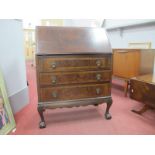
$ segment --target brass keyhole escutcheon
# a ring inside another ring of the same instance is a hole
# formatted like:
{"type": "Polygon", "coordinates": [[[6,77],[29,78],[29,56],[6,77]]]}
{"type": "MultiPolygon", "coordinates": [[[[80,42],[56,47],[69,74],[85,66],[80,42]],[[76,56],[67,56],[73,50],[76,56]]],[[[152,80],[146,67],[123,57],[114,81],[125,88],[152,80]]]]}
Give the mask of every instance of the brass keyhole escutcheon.
{"type": "Polygon", "coordinates": [[[56,84],[57,79],[56,76],[52,76],[52,84],[56,84]]]}
{"type": "Polygon", "coordinates": [[[54,69],[56,68],[56,62],[52,62],[51,66],[53,70],[54,69]]]}
{"type": "Polygon", "coordinates": [[[101,79],[101,74],[97,74],[96,77],[97,81],[100,81],[101,79]]]}
{"type": "Polygon", "coordinates": [[[101,89],[100,88],[96,88],[96,94],[99,95],[101,91],[101,89]]]}
{"type": "Polygon", "coordinates": [[[53,98],[57,98],[58,96],[57,92],[52,92],[52,96],[53,98]]]}
{"type": "Polygon", "coordinates": [[[96,62],[97,67],[100,67],[101,66],[101,62],[102,61],[98,60],[96,62]]]}

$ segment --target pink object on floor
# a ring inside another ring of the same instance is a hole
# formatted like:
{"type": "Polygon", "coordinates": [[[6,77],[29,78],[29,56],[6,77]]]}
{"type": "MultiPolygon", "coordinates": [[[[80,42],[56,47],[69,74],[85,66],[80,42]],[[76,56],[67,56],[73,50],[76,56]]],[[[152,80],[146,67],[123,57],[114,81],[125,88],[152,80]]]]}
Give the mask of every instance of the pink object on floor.
{"type": "Polygon", "coordinates": [[[27,62],[27,77],[29,84],[29,89],[30,101],[29,105],[15,115],[16,125],[17,130],[14,134],[27,134],[31,135],[44,134],[56,135],[61,134],[59,135],[74,134],[96,134],[94,135],[101,134],[111,135],[122,134],[135,134],[133,135],[141,134],[145,134],[149,135],[151,134],[155,134],[155,110],[149,110],[141,116],[140,116],[132,112],[131,113],[131,109],[139,109],[143,104],[130,99],[128,97],[124,97],[124,91],[114,88],[112,90],[113,104],[110,111],[113,118],[110,120],[105,120],[104,115],[106,104],[103,104],[97,107],[93,106],[82,107],[76,108],[67,108],[51,110],[46,110],[45,114],[44,114],[47,126],[45,129],[39,129],[38,124],[40,120],[37,110],[37,93],[36,82],[35,67],[32,67],[30,62],[27,62]]]}

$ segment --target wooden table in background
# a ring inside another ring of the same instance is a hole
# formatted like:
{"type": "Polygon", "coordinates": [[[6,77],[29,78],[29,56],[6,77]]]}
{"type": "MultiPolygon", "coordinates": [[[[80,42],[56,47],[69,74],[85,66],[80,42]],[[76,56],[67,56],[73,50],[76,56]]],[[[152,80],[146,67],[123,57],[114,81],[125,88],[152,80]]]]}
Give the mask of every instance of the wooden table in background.
{"type": "Polygon", "coordinates": [[[134,112],[138,114],[142,114],[143,113],[150,108],[155,108],[155,75],[150,74],[146,74],[148,75],[139,76],[131,79],[130,82],[130,98],[132,98],[133,99],[144,103],[144,105],[142,109],[138,111],[136,110],[131,110],[134,112]]]}

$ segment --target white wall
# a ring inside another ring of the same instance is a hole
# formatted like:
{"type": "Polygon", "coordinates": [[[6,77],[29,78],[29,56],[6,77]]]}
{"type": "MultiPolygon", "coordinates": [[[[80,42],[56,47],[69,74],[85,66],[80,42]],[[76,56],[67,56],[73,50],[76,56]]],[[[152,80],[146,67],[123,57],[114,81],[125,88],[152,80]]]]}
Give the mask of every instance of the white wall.
{"type": "MultiPolygon", "coordinates": [[[[135,42],[151,42],[152,44],[152,48],[154,48],[155,50],[155,23],[151,23],[146,25],[140,26],[128,27],[121,29],[123,30],[118,29],[114,29],[108,30],[108,35],[113,49],[114,48],[128,48],[128,43],[135,42]]],[[[118,26],[118,21],[114,20],[112,22],[113,24],[112,25],[118,26]],[[114,23],[115,21],[116,23],[115,25],[114,23]]],[[[129,21],[125,20],[121,20],[123,24],[121,25],[124,25],[126,21],[127,23],[125,24],[129,24],[129,21]]],[[[120,19],[119,21],[119,27],[120,25],[120,19]]],[[[148,20],[148,24],[150,21],[151,20],[148,20]]],[[[146,19],[145,22],[146,24],[146,19]]],[[[134,22],[133,25],[135,24],[134,22]]],[[[132,21],[133,23],[133,20],[132,21]]]]}
{"type": "Polygon", "coordinates": [[[103,20],[101,19],[102,20],[88,19],[64,19],[64,26],[68,26],[83,27],[100,27],[102,23],[103,20]]]}
{"type": "Polygon", "coordinates": [[[25,88],[27,87],[26,72],[25,64],[24,51],[23,33],[22,26],[22,21],[16,20],[0,20],[0,66],[2,70],[6,84],[8,95],[11,96],[19,92],[25,88]]]}
{"type": "MultiPolygon", "coordinates": [[[[152,48],[155,48],[155,19],[123,19],[125,20],[117,19],[114,20],[110,19],[106,19],[104,25],[107,30],[108,34],[112,47],[113,48],[128,48],[128,43],[135,42],[151,42],[152,44],[152,48]],[[119,27],[129,26],[133,25],[134,25],[134,27],[128,27],[122,28],[120,31],[119,27]],[[142,26],[136,26],[138,24],[145,24],[142,26]],[[115,29],[110,29],[113,28],[115,29]]],[[[103,19],[102,20],[84,19],[65,19],[64,22],[64,26],[72,26],[91,27],[100,27],[102,23],[103,19]]]]}
{"type": "Polygon", "coordinates": [[[104,25],[106,29],[110,29],[120,27],[129,26],[133,25],[142,24],[153,22],[155,22],[155,19],[107,19],[106,18],[105,23],[104,25]]]}

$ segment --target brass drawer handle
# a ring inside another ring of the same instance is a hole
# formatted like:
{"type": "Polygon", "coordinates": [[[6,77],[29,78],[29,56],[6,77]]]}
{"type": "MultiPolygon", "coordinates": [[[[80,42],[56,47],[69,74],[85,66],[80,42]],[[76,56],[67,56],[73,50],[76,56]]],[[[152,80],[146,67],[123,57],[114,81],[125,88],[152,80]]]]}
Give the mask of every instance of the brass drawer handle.
{"type": "Polygon", "coordinates": [[[52,69],[55,69],[56,67],[56,62],[53,62],[51,65],[52,69]]]}
{"type": "Polygon", "coordinates": [[[99,95],[101,91],[101,89],[100,88],[96,88],[96,94],[99,95]]]}
{"type": "Polygon", "coordinates": [[[57,80],[56,76],[52,76],[52,84],[56,84],[57,80]]]}
{"type": "Polygon", "coordinates": [[[102,61],[98,60],[96,62],[97,67],[100,67],[101,66],[101,62],[102,61]]]}
{"type": "Polygon", "coordinates": [[[100,81],[101,79],[101,74],[97,74],[96,77],[97,81],[100,81]]]}
{"type": "Polygon", "coordinates": [[[58,96],[57,92],[52,92],[52,96],[53,98],[57,98],[58,96]]]}

